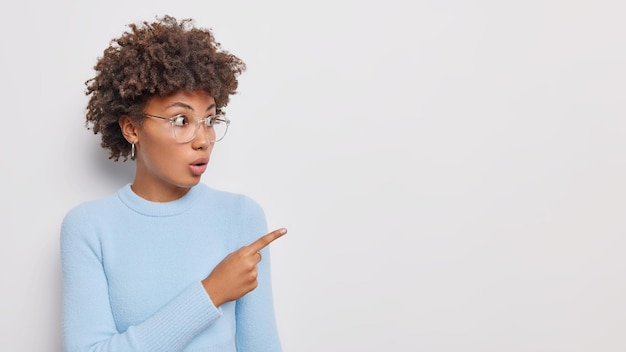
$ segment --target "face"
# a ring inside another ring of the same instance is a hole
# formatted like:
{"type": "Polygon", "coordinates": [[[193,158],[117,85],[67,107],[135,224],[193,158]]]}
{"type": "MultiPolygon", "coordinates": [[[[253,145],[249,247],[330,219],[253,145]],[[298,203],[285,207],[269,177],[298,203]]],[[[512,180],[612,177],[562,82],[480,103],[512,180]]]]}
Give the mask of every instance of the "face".
{"type": "MultiPolygon", "coordinates": [[[[172,132],[172,126],[170,122],[162,119],[146,117],[140,125],[125,117],[120,120],[120,125],[125,136],[130,143],[135,143],[136,151],[136,174],[132,187],[135,193],[146,199],[160,202],[169,201],[180,198],[193,186],[198,184],[208,164],[213,145],[210,129],[201,126],[196,135],[191,141],[184,143],[176,141],[172,132]]],[[[184,114],[192,124],[196,124],[199,119],[216,114],[216,107],[214,98],[204,91],[183,91],[164,97],[154,97],[149,99],[144,109],[144,113],[168,118],[184,114]]]]}

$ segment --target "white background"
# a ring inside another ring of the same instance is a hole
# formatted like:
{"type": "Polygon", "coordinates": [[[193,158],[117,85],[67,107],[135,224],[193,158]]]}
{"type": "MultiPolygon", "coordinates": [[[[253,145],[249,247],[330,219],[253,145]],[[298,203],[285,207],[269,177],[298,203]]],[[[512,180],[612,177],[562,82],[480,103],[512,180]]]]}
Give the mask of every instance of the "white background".
{"type": "Polygon", "coordinates": [[[285,351],[626,351],[626,185],[626,29],[625,2],[596,0],[428,1],[195,1],[59,1],[13,2],[2,6],[0,49],[1,236],[0,257],[0,346],[3,351],[61,351],[60,320],[61,295],[58,232],[63,215],[77,203],[110,194],[133,178],[133,164],[109,162],[98,137],[84,128],[85,81],[93,76],[93,65],[111,39],[123,33],[126,24],[165,14],[196,19],[198,25],[211,28],[224,48],[241,57],[249,66],[226,112],[233,121],[228,137],[216,147],[204,182],[218,188],[247,194],[263,205],[271,228],[287,226],[291,233],[272,244],[275,300],[280,333],[285,351]]]}

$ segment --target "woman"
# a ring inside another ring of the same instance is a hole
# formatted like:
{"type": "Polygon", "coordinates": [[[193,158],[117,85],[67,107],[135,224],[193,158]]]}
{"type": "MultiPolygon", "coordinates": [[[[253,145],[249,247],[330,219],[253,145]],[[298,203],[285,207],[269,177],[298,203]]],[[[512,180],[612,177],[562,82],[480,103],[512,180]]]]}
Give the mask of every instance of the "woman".
{"type": "Polygon", "coordinates": [[[133,181],[106,198],[81,204],[68,212],[61,228],[61,252],[63,275],[63,325],[65,349],[69,351],[281,351],[273,310],[268,244],[287,232],[284,228],[267,233],[264,213],[258,204],[246,196],[219,191],[200,183],[215,143],[224,138],[229,122],[222,112],[238,85],[237,78],[246,68],[239,58],[221,49],[210,30],[193,27],[192,21],[165,16],[152,23],[131,24],[128,31],[111,43],[95,66],[96,76],[86,82],[89,99],[86,120],[93,132],[101,134],[101,145],[110,151],[110,159],[130,158],[136,161],[136,173],[133,181]]]}

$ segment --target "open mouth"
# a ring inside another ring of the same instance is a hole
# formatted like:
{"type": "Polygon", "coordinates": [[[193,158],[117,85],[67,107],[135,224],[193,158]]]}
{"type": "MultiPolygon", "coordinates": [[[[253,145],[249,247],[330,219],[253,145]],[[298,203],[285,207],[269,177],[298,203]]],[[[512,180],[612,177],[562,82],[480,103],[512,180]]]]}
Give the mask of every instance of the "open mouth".
{"type": "Polygon", "coordinates": [[[208,158],[200,158],[191,163],[189,167],[191,172],[194,176],[199,176],[205,172],[207,167],[208,162],[208,158]]]}
{"type": "Polygon", "coordinates": [[[199,158],[192,162],[191,165],[196,166],[203,166],[207,164],[208,162],[208,158],[199,158]]]}

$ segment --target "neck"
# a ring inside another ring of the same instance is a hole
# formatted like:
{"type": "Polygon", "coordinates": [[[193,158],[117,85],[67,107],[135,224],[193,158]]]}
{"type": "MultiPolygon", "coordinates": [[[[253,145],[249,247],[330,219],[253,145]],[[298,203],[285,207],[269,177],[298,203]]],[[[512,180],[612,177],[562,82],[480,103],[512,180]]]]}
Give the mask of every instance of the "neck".
{"type": "Polygon", "coordinates": [[[168,202],[176,200],[184,196],[191,189],[188,187],[179,187],[172,185],[169,187],[152,187],[138,183],[136,179],[131,186],[132,191],[142,198],[154,202],[168,202]]]}

